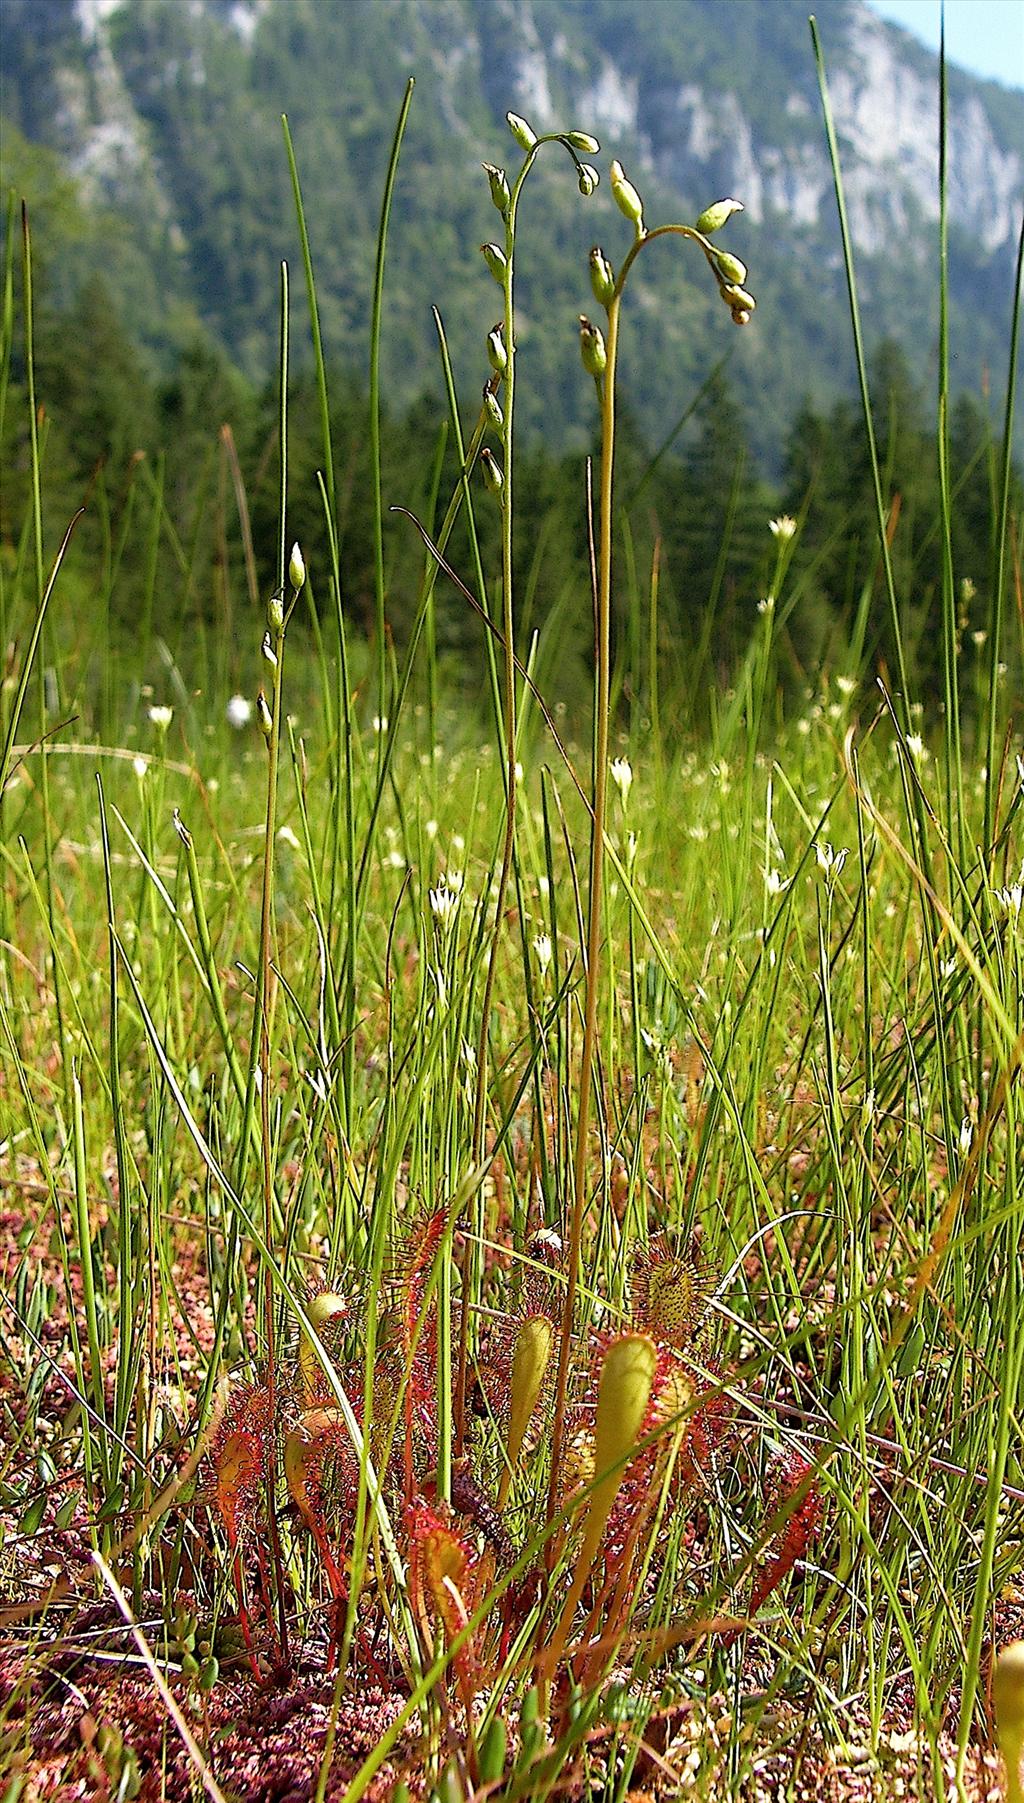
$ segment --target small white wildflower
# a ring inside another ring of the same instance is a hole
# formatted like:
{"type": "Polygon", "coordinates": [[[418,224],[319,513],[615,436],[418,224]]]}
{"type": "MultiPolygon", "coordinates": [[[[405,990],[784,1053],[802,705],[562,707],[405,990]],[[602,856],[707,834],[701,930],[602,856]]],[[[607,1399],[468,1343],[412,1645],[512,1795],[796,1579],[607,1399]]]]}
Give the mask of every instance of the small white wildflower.
{"type": "Polygon", "coordinates": [[[443,877],[437,887],[429,890],[429,904],[434,918],[442,934],[447,934],[451,927],[460,902],[460,892],[458,888],[450,887],[446,878],[443,877]]]}
{"type": "Polygon", "coordinates": [[[962,602],[966,605],[975,597],[977,591],[974,581],[969,577],[965,577],[961,579],[960,589],[962,602]]]}
{"type": "Polygon", "coordinates": [[[383,861],[386,867],[398,870],[402,870],[406,867],[404,858],[400,850],[394,848],[388,852],[383,861]]]}
{"type": "Polygon", "coordinates": [[[783,876],[778,870],[771,868],[765,874],[765,887],[768,894],[774,896],[781,894],[788,888],[790,879],[783,876]]]}
{"type": "Polygon", "coordinates": [[[923,764],[927,759],[928,753],[920,734],[914,733],[908,735],[906,741],[907,749],[916,764],[923,764]]]}
{"type": "Polygon", "coordinates": [[[549,895],[550,885],[548,877],[542,874],[538,879],[538,892],[541,897],[546,899],[549,895]]]}
{"type": "Polygon", "coordinates": [[[148,767],[148,763],[146,759],[140,756],[135,756],[132,761],[134,773],[140,781],[144,779],[147,773],[148,767]]]}
{"type": "Polygon", "coordinates": [[[769,521],[769,530],[773,536],[783,542],[788,542],[794,537],[796,530],[796,521],[790,516],[784,515],[769,521]]]}
{"type": "Polygon", "coordinates": [[[460,855],[465,849],[465,838],[460,834],[457,833],[453,835],[451,842],[452,850],[460,855]]]}
{"type": "Polygon", "coordinates": [[[219,780],[215,777],[211,777],[207,782],[206,786],[208,794],[216,794],[219,790],[220,785],[219,780]]]}
{"type": "Polygon", "coordinates": [[[301,849],[300,842],[291,825],[285,824],[278,828],[277,835],[278,841],[297,851],[301,849]]]}
{"type": "Polygon", "coordinates": [[[1007,917],[1013,930],[1018,926],[1024,901],[1024,865],[1014,884],[993,891],[993,898],[1007,917]]]}
{"type": "Polygon", "coordinates": [[[768,614],[773,612],[775,607],[775,595],[769,594],[757,600],[757,610],[760,615],[768,614]]]}
{"type": "Polygon", "coordinates": [[[372,723],[374,733],[378,734],[387,733],[389,723],[387,716],[374,715],[372,723]]]}
{"type": "Polygon", "coordinates": [[[233,694],[226,704],[226,716],[229,724],[237,730],[243,729],[250,723],[252,716],[252,703],[244,694],[233,694]]]}
{"type": "Polygon", "coordinates": [[[689,827],[688,832],[688,837],[695,842],[704,842],[707,837],[707,831],[703,824],[697,823],[689,827]]]}
{"type": "Polygon", "coordinates": [[[516,761],[514,768],[515,781],[517,785],[522,783],[524,778],[524,766],[520,761],[516,761]]]}
{"type": "Polygon", "coordinates": [[[818,841],[815,846],[817,865],[830,889],[837,882],[848,856],[848,850],[844,848],[839,850],[834,849],[831,843],[818,841]]]}
{"type": "Polygon", "coordinates": [[[828,705],[827,712],[828,717],[833,720],[838,721],[843,717],[844,708],[840,702],[833,702],[828,705]]]}
{"type": "Polygon", "coordinates": [[[551,963],[553,954],[552,940],[548,933],[543,933],[536,936],[533,941],[533,948],[541,974],[545,977],[551,963]]]}
{"type": "Polygon", "coordinates": [[[436,837],[438,830],[438,822],[434,819],[430,819],[425,823],[424,830],[425,836],[428,841],[433,841],[436,837]]]}
{"type": "Polygon", "coordinates": [[[857,690],[857,679],[843,674],[836,677],[836,685],[842,695],[849,697],[857,690]]]}
{"type": "Polygon", "coordinates": [[[863,1099],[861,1109],[863,1124],[868,1125],[874,1120],[876,1111],[876,1097],[874,1087],[868,1089],[863,1099]]]}
{"type": "Polygon", "coordinates": [[[796,730],[802,736],[808,736],[811,731],[811,721],[805,717],[801,717],[796,724],[796,730]]]}
{"type": "Polygon", "coordinates": [[[475,1071],[477,1063],[477,1055],[476,1048],[470,1040],[464,1038],[461,1043],[461,1057],[468,1070],[475,1071]]]}
{"type": "Polygon", "coordinates": [[[148,713],[149,720],[159,732],[167,731],[173,719],[173,708],[165,705],[154,705],[149,708],[148,713]]]}
{"type": "Polygon", "coordinates": [[[987,631],[984,629],[979,629],[971,632],[971,638],[974,645],[979,650],[983,648],[987,640],[987,631]]]}
{"type": "Polygon", "coordinates": [[[956,975],[958,967],[957,960],[955,955],[944,960],[940,961],[939,968],[940,975],[944,981],[949,981],[956,975]]]}
{"type": "Polygon", "coordinates": [[[965,1115],[961,1124],[958,1141],[961,1157],[966,1158],[969,1153],[974,1138],[974,1127],[969,1117],[965,1115]]]}
{"type": "Polygon", "coordinates": [[[628,759],[619,757],[612,760],[610,766],[610,772],[613,781],[619,792],[623,809],[627,806],[629,794],[633,779],[633,773],[631,765],[628,759]]]}
{"type": "Polygon", "coordinates": [[[448,986],[444,972],[438,967],[431,967],[430,974],[437,992],[438,1005],[441,1010],[446,1012],[448,1007],[448,986]]]}

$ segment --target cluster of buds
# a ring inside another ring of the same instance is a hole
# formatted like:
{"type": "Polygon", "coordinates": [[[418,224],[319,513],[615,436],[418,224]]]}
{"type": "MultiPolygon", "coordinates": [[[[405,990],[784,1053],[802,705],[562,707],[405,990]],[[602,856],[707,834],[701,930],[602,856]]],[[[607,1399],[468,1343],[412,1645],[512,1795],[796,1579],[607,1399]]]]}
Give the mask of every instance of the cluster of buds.
{"type": "MultiPolygon", "coordinates": [[[[705,242],[705,253],[717,281],[722,299],[729,307],[734,322],[739,325],[748,324],[756,303],[754,298],[743,285],[747,278],[747,269],[740,259],[705,242]]],[[[697,219],[695,229],[706,240],[723,226],[734,213],[743,210],[742,203],[728,196],[705,209],[697,219]]]]}

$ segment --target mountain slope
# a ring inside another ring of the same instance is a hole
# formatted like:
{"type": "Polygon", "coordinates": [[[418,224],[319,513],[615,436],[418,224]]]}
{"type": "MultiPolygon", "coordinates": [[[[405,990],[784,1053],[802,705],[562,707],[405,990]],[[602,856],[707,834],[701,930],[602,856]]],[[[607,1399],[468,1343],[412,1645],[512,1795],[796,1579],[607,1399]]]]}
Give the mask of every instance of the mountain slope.
{"type": "MultiPolygon", "coordinates": [[[[440,305],[467,395],[484,380],[483,342],[497,299],[476,247],[496,226],[479,162],[516,156],[502,117],[511,106],[539,129],[577,125],[602,138],[601,167],[618,154],[644,192],[649,219],[688,217],[725,192],[746,202],[725,238],[748,265],[759,309],[748,331],[734,331],[700,260],[654,249],[644,259],[624,351],[637,409],[651,435],[671,427],[707,368],[726,352],[758,446],[771,459],[795,404],[851,386],[853,371],[835,208],[803,0],[360,0],[6,0],[3,108],[28,140],[51,148],[76,181],[84,212],[103,212],[92,255],[113,279],[128,327],[157,354],[201,322],[254,379],[273,368],[278,260],[301,266],[278,115],[287,110],[299,158],[329,357],[354,368],[363,366],[377,215],[390,137],[405,78],[418,80],[397,188],[390,249],[385,368],[396,401],[438,384],[430,305],[440,305]]],[[[897,337],[921,374],[932,362],[937,330],[937,59],[856,0],[827,0],[819,7],[869,338],[897,337]]],[[[950,326],[957,379],[977,392],[989,367],[1001,383],[1024,170],[1024,97],[952,70],[949,79],[950,326]]],[[[520,298],[530,424],[561,438],[590,422],[592,396],[578,374],[574,316],[589,303],[585,251],[597,240],[617,259],[627,239],[606,187],[584,203],[559,152],[546,158],[524,200],[520,298]]],[[[60,286],[60,231],[49,234],[44,182],[37,234],[60,286]]]]}

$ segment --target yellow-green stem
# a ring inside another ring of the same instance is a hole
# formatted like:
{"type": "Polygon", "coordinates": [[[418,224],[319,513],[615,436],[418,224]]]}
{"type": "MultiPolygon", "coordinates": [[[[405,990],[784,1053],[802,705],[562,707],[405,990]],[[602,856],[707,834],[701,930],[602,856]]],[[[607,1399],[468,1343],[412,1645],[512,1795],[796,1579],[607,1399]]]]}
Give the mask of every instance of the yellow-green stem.
{"type": "MultiPolygon", "coordinates": [[[[598,977],[607,786],[612,538],[612,504],[615,422],[615,385],[621,284],[608,306],[607,357],[601,401],[601,465],[596,627],[596,715],[594,732],[593,813],[589,882],[585,1009],[573,1178],[573,1194],[566,1268],[567,1277],[560,1339],[547,1518],[551,1522],[557,1510],[568,1379],[586,1197],[587,1165],[591,1094],[597,1032],[598,977]]],[[[554,1536],[548,1543],[549,1570],[558,1552],[554,1536]]]]}

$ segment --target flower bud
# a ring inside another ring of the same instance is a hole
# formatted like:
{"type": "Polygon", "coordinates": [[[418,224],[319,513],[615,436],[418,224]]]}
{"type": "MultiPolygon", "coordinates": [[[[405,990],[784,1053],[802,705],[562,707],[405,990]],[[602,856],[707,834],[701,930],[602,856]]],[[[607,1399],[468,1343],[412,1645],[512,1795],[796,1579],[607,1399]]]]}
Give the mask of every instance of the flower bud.
{"type": "Polygon", "coordinates": [[[265,662],[272,668],[276,668],[278,659],[270,629],[265,631],[261,646],[261,654],[265,662]]]}
{"type": "Polygon", "coordinates": [[[516,143],[526,152],[532,150],[537,144],[537,137],[526,120],[512,112],[507,112],[506,119],[511,133],[516,143]]]}
{"type": "Polygon", "coordinates": [[[283,596],[276,590],[271,596],[267,605],[267,622],[269,631],[276,636],[280,634],[283,629],[284,619],[284,609],[283,596]]]}
{"type": "Polygon", "coordinates": [[[497,244],[491,242],[480,245],[481,252],[494,279],[500,286],[504,283],[507,260],[505,253],[497,244]]]}
{"type": "Polygon", "coordinates": [[[615,159],[610,166],[610,177],[613,197],[620,211],[643,232],[643,204],[640,196],[636,189],[625,176],[621,163],[615,159]]]}
{"type": "Polygon", "coordinates": [[[503,485],[503,474],[501,468],[488,447],[484,447],[480,453],[480,460],[483,468],[485,481],[490,491],[496,495],[500,495],[503,485]]]}
{"type": "Polygon", "coordinates": [[[483,395],[484,407],[492,423],[499,431],[503,428],[504,418],[501,406],[490,383],[484,384],[483,395]]]}
{"type": "Polygon", "coordinates": [[[732,198],[726,198],[706,208],[699,216],[696,222],[696,230],[706,235],[710,235],[719,230],[735,212],[743,211],[743,204],[732,198]]]}
{"type": "Polygon", "coordinates": [[[487,355],[491,368],[499,375],[504,374],[507,366],[507,352],[503,341],[501,324],[494,327],[487,337],[487,355]]]}
{"type": "Polygon", "coordinates": [[[600,146],[598,140],[591,134],[582,131],[572,130],[565,134],[565,140],[574,150],[582,154],[589,155],[599,154],[600,146]]]}
{"type": "Polygon", "coordinates": [[[306,572],[303,557],[297,541],[292,547],[289,565],[289,576],[293,589],[297,592],[301,591],[305,584],[306,578],[306,572]]]}
{"type": "Polygon", "coordinates": [[[725,251],[716,251],[714,259],[716,269],[722,281],[729,284],[740,285],[747,280],[747,268],[740,259],[725,251]]]}
{"type": "Polygon", "coordinates": [[[587,373],[597,378],[604,374],[607,363],[606,347],[602,332],[586,316],[581,315],[579,319],[580,331],[580,348],[583,365],[587,373]]]}
{"type": "Polygon", "coordinates": [[[595,299],[601,304],[607,306],[614,294],[615,278],[612,266],[600,247],[596,246],[591,249],[589,256],[590,280],[595,299]]]}
{"type": "Polygon", "coordinates": [[[510,192],[508,182],[504,171],[500,168],[484,161],[483,166],[488,178],[492,200],[495,206],[503,215],[508,207],[510,199],[510,192]]]}
{"type": "Polygon", "coordinates": [[[256,701],[256,711],[259,728],[265,739],[269,741],[273,728],[272,714],[262,687],[258,693],[256,701]]]}
{"type": "Polygon", "coordinates": [[[721,284],[721,290],[722,298],[734,312],[738,309],[751,313],[755,309],[756,303],[753,296],[737,284],[721,284]]]}
{"type": "Polygon", "coordinates": [[[588,198],[592,195],[599,183],[599,172],[590,165],[586,164],[579,165],[578,181],[579,191],[584,198],[588,198]]]}

